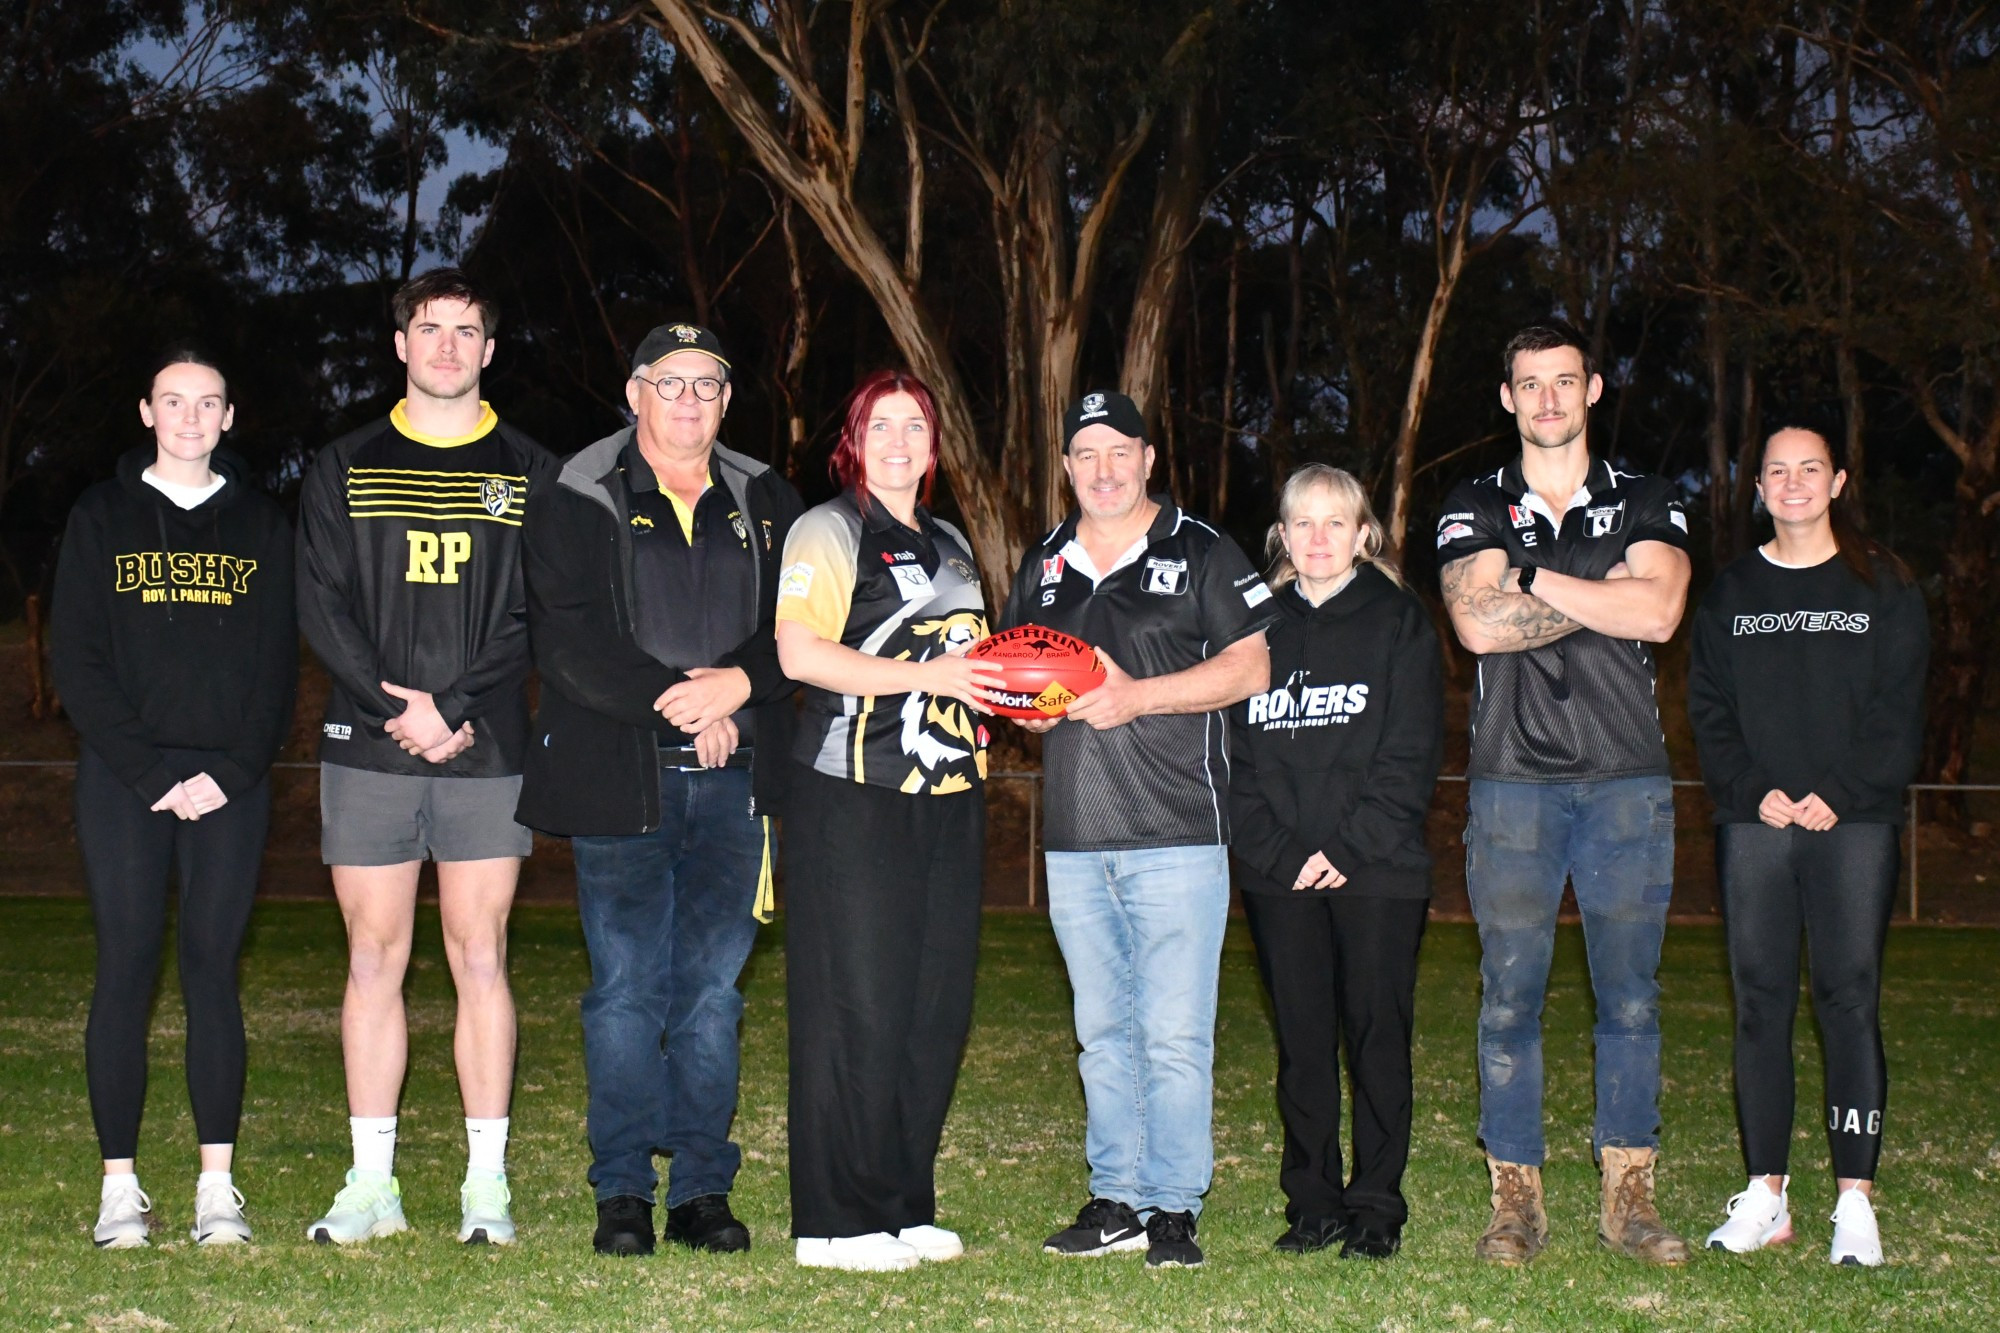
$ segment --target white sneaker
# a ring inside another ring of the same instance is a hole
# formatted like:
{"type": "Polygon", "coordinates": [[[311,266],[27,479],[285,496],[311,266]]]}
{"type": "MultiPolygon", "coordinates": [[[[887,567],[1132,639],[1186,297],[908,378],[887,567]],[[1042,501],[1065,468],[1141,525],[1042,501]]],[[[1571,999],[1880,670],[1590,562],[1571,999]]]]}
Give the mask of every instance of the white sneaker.
{"type": "Polygon", "coordinates": [[[400,1201],[400,1187],[395,1177],[351,1170],[347,1173],[345,1187],[338,1193],[328,1214],[310,1224],[307,1230],[308,1238],[322,1244],[350,1244],[407,1230],[408,1226],[400,1201]]]}
{"type": "Polygon", "coordinates": [[[151,1209],[151,1200],[138,1185],[136,1176],[123,1177],[126,1183],[115,1184],[101,1197],[100,1210],[93,1234],[94,1244],[101,1249],[119,1249],[141,1247],[150,1245],[148,1215],[151,1209]]]}
{"type": "Polygon", "coordinates": [[[922,1261],[941,1262],[956,1259],[964,1254],[964,1246],[960,1237],[954,1232],[931,1225],[920,1225],[902,1229],[895,1238],[915,1250],[922,1261]]]}
{"type": "Polygon", "coordinates": [[[197,1186],[193,1224],[190,1235],[200,1245],[248,1244],[252,1238],[251,1230],[243,1214],[244,1196],[230,1184],[218,1182],[204,1186],[197,1186]]]}
{"type": "Polygon", "coordinates": [[[515,1243],[516,1230],[509,1211],[511,1194],[504,1175],[494,1176],[468,1174],[461,1188],[462,1222],[457,1236],[461,1243],[507,1245],[515,1243]]]}
{"type": "Polygon", "coordinates": [[[1752,1178],[1745,1190],[1731,1197],[1727,1205],[1728,1221],[1708,1234],[1706,1248],[1741,1254],[1790,1241],[1794,1235],[1788,1204],[1789,1176],[1784,1176],[1779,1191],[1773,1192],[1763,1177],[1752,1178]]]}
{"type": "Polygon", "coordinates": [[[798,1238],[795,1243],[795,1259],[799,1266],[857,1271],[901,1271],[916,1268],[920,1262],[919,1252],[915,1247],[886,1232],[877,1232],[858,1236],[834,1238],[798,1238]]]}
{"type": "Polygon", "coordinates": [[[1836,1266],[1881,1266],[1885,1262],[1875,1215],[1870,1197],[1858,1189],[1848,1189],[1840,1194],[1831,1218],[1834,1228],[1829,1261],[1836,1266]]]}

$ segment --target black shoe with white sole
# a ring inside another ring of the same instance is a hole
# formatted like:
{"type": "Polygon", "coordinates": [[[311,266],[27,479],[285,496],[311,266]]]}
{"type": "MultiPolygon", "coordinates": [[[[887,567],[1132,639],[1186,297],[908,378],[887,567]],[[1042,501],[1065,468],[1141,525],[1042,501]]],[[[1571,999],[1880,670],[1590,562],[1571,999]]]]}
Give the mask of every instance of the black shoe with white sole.
{"type": "Polygon", "coordinates": [[[1178,1267],[1192,1268],[1203,1265],[1204,1256],[1196,1240],[1196,1221],[1192,1212],[1167,1212],[1155,1210],[1147,1217],[1146,1230],[1148,1245],[1145,1262],[1148,1268],[1178,1267]]]}
{"type": "Polygon", "coordinates": [[[1080,1211],[1075,1223],[1049,1237],[1043,1247],[1045,1252],[1070,1257],[1091,1257],[1146,1248],[1148,1244],[1148,1231],[1133,1208],[1126,1204],[1105,1198],[1092,1198],[1080,1211]]]}

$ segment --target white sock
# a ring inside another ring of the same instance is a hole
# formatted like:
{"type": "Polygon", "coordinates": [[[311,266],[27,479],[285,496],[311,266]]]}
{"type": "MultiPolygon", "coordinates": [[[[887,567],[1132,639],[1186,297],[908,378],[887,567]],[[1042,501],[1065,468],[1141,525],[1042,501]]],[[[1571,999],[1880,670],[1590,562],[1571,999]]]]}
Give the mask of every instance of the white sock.
{"type": "Polygon", "coordinates": [[[510,1118],[477,1119],[468,1117],[465,1121],[469,1149],[468,1174],[476,1171],[498,1176],[505,1176],[505,1157],[509,1131],[510,1118]]]}
{"type": "Polygon", "coordinates": [[[107,1174],[102,1177],[101,1199],[108,1199],[115,1192],[138,1188],[138,1179],[135,1172],[123,1172],[114,1174],[107,1174]]]}
{"type": "Polygon", "coordinates": [[[350,1128],[353,1146],[353,1163],[355,1171],[375,1173],[384,1176],[392,1176],[397,1129],[397,1117],[358,1117],[350,1116],[350,1128]]]}
{"type": "Polygon", "coordinates": [[[214,1185],[219,1185],[225,1187],[233,1187],[233,1176],[231,1171],[204,1171],[199,1172],[197,1182],[197,1192],[214,1185]]]}

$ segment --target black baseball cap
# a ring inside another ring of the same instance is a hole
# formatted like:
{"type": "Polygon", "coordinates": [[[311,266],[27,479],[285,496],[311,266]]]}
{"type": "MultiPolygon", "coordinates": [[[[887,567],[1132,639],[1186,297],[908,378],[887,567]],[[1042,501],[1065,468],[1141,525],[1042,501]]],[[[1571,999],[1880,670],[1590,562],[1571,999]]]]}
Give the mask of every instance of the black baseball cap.
{"type": "Polygon", "coordinates": [[[643,339],[634,354],[631,371],[634,375],[677,352],[698,351],[711,356],[727,370],[733,368],[721,341],[713,331],[693,323],[678,322],[655,327],[643,339]]]}
{"type": "Polygon", "coordinates": [[[1085,426],[1106,424],[1121,434],[1145,441],[1146,425],[1143,415],[1133,400],[1125,394],[1106,391],[1094,391],[1085,394],[1066,411],[1063,421],[1063,450],[1066,454],[1072,440],[1085,426]]]}

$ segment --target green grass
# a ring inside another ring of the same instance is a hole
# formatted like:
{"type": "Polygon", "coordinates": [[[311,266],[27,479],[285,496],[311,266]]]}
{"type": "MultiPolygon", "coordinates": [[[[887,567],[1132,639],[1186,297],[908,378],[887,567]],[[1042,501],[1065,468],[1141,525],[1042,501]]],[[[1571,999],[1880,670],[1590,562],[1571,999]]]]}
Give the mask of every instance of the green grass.
{"type": "MultiPolygon", "coordinates": [[[[1832,1270],[1823,1260],[1832,1190],[1815,1116],[1818,1060],[1810,1023],[1801,1023],[1795,1199],[1801,1243],[1745,1260],[1702,1255],[1684,1271],[1649,1270],[1602,1254],[1594,1240],[1595,1174],[1586,1150],[1590,1100],[1588,994],[1578,933],[1566,928],[1558,954],[1549,1025],[1552,1248],[1528,1271],[1495,1271],[1469,1258],[1486,1209],[1473,1062],[1477,943],[1469,926],[1434,926],[1426,940],[1418,1015],[1418,1118],[1405,1251],[1387,1264],[1280,1258],[1272,1039],[1246,936],[1232,928],[1224,961],[1217,1078],[1216,1179],[1202,1227],[1210,1264],[1202,1271],[1146,1273],[1136,1258],[1060,1262],[1037,1247],[1083,1201],[1082,1118],[1062,969],[1045,920],[991,915],[985,925],[977,1017],[940,1166],[941,1221],[965,1234],[966,1259],[904,1275],[854,1276],[801,1272],[789,1262],[785,1173],[783,957],[777,930],[766,931],[749,970],[737,1207],[757,1236],[751,1256],[608,1261],[593,1256],[576,998],[587,972],[573,912],[537,907],[516,913],[513,973],[523,1019],[510,1172],[523,1242],[513,1250],[465,1249],[452,1240],[464,1142],[450,1070],[450,998],[433,912],[426,912],[411,987],[413,1054],[398,1167],[415,1233],[345,1251],[306,1244],[302,1225],[330,1200],[347,1158],[337,1033],[343,936],[330,904],[261,906],[244,966],[252,1064],[238,1168],[260,1244],[206,1252],[187,1243],[194,1139],[180,1072],[180,1001],[170,977],[159,1001],[141,1168],[163,1226],[151,1251],[96,1253],[89,1244],[98,1170],[80,1063],[92,955],[87,909],[72,900],[0,900],[0,1325],[11,1328],[939,1329],[958,1328],[1750,1329],[2000,1329],[2000,1037],[1992,933],[1908,928],[1891,936],[1887,1020],[1894,1084],[1880,1200],[1890,1266],[1877,1271],[1832,1270]]],[[[1716,928],[1674,927],[1664,967],[1668,1077],[1662,1210],[1691,1236],[1713,1226],[1741,1177],[1728,1081],[1729,1009],[1716,928]]]]}

